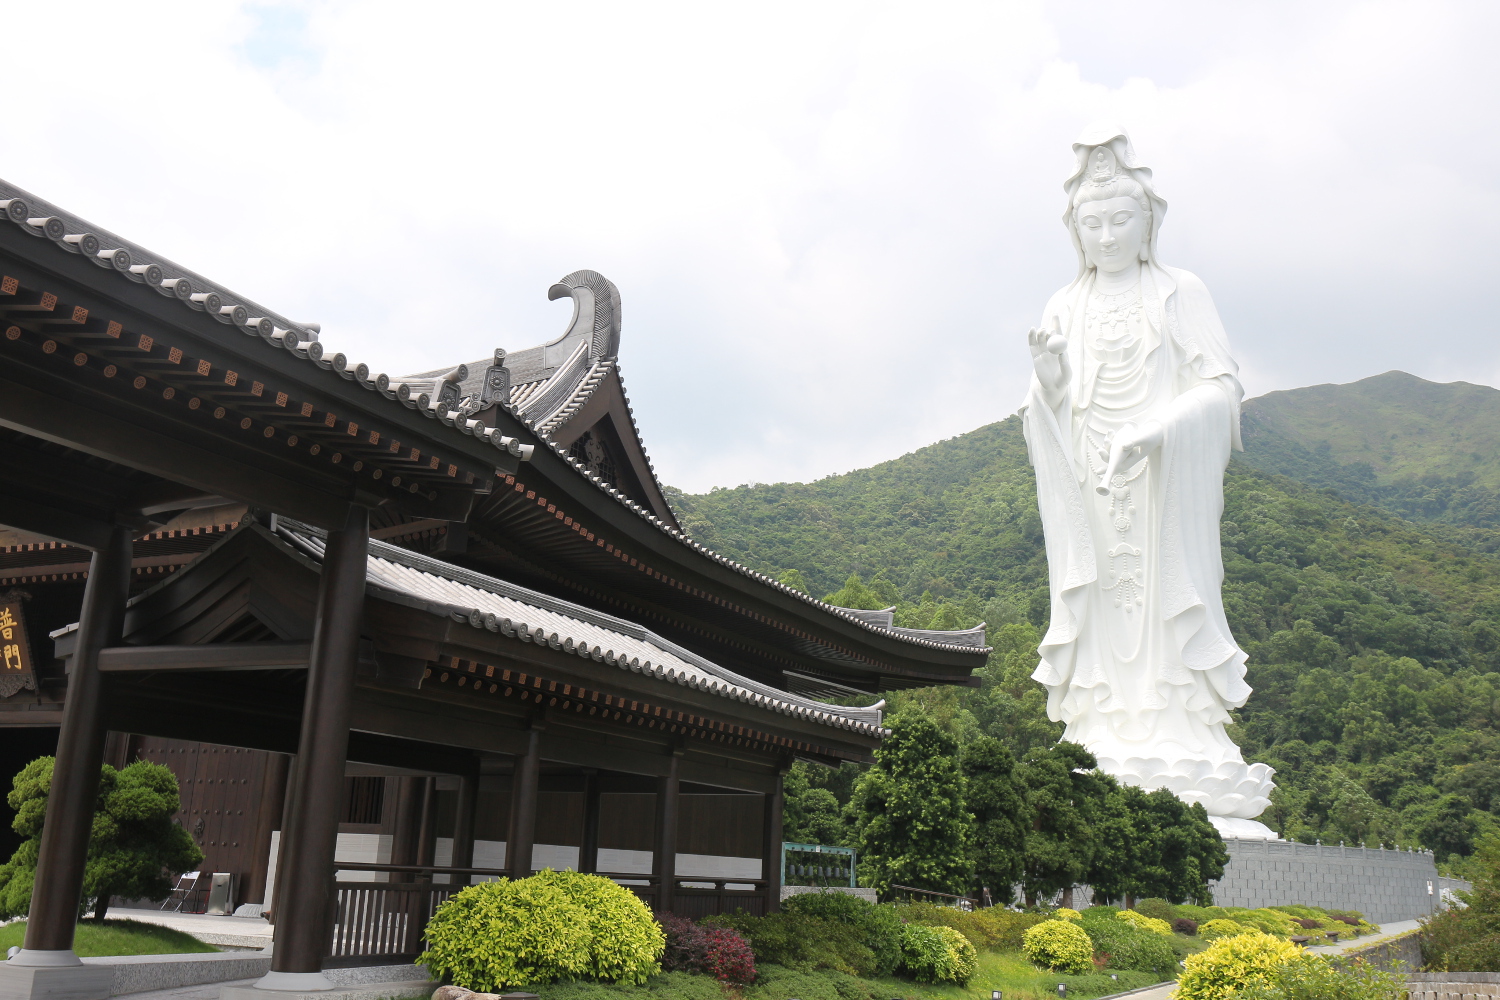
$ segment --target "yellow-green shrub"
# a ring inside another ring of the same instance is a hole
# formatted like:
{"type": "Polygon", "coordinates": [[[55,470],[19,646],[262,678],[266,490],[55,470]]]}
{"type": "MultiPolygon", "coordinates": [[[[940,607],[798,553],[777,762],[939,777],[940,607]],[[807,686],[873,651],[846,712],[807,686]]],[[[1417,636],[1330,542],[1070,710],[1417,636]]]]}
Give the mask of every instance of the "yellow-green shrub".
{"type": "Polygon", "coordinates": [[[1230,1000],[1243,990],[1262,987],[1271,982],[1278,969],[1302,954],[1297,946],[1279,938],[1257,931],[1250,931],[1218,939],[1204,951],[1186,958],[1175,996],[1177,1000],[1230,1000]]]}
{"type": "Polygon", "coordinates": [[[467,887],[442,904],[426,927],[427,950],[417,959],[435,976],[477,992],[496,992],[505,988],[584,976],[639,984],[660,969],[657,961],[665,946],[665,936],[647,908],[627,889],[599,876],[548,870],[526,879],[493,881],[467,887]]]}
{"type": "Polygon", "coordinates": [[[1171,925],[1167,921],[1157,918],[1147,916],[1134,910],[1120,910],[1116,918],[1125,921],[1140,929],[1170,937],[1173,933],[1171,925]]]}
{"type": "Polygon", "coordinates": [[[1029,928],[1022,936],[1022,949],[1027,958],[1036,964],[1053,970],[1080,975],[1092,969],[1093,946],[1090,937],[1078,924],[1065,920],[1051,919],[1029,928]]]}
{"type": "Polygon", "coordinates": [[[972,977],[977,966],[977,951],[967,937],[949,926],[908,923],[902,927],[903,965],[914,978],[921,982],[965,984],[972,977]]]}
{"type": "Polygon", "coordinates": [[[1008,912],[1002,907],[970,911],[962,911],[952,907],[942,906],[927,902],[914,902],[898,906],[897,912],[904,922],[932,926],[945,926],[956,930],[969,940],[975,948],[994,948],[1000,945],[1002,925],[989,915],[998,912],[1001,916],[1008,912]]]}
{"type": "Polygon", "coordinates": [[[1255,932],[1256,929],[1237,921],[1225,918],[1209,920],[1198,927],[1198,936],[1208,941],[1255,932]]]}
{"type": "Polygon", "coordinates": [[[1064,919],[1073,921],[1077,921],[1081,919],[1081,915],[1079,911],[1066,907],[1059,907],[1053,912],[1052,916],[1059,919],[1064,919]]]}
{"type": "Polygon", "coordinates": [[[1246,924],[1266,933],[1281,936],[1300,934],[1302,929],[1291,920],[1289,914],[1268,908],[1262,908],[1234,914],[1233,919],[1241,923],[1246,924]]]}

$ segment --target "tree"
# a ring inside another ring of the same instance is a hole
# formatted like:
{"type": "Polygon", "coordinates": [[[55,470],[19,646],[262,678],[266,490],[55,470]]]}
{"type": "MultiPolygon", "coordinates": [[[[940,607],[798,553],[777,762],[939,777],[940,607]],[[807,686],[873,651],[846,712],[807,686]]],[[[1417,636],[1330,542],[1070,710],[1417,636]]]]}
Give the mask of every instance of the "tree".
{"type": "Polygon", "coordinates": [[[1027,837],[1021,881],[1028,905],[1034,905],[1038,897],[1046,897],[1079,883],[1089,869],[1095,851],[1094,832],[1088,820],[1088,797],[1099,789],[1097,781],[1089,774],[1098,766],[1095,757],[1081,745],[1062,741],[1054,746],[1033,748],[1025,754],[1014,773],[1023,791],[1031,818],[1031,829],[1027,837]]]}
{"type": "Polygon", "coordinates": [[[876,764],[859,780],[848,808],[860,857],[859,872],[862,881],[884,892],[894,884],[949,893],[963,893],[971,884],[974,868],[972,853],[973,821],[964,804],[964,784],[954,741],[923,715],[902,712],[888,719],[891,734],[875,752],[876,764]]]}
{"type": "Polygon", "coordinates": [[[1441,797],[1420,831],[1421,842],[1431,849],[1437,862],[1444,862],[1452,855],[1467,855],[1473,851],[1477,830],[1477,825],[1471,814],[1472,808],[1468,800],[1459,795],[1450,793],[1441,797]]]}
{"type": "Polygon", "coordinates": [[[988,889],[995,902],[1009,903],[1012,899],[1012,887],[1019,881],[1025,856],[1025,846],[1030,817],[1025,799],[1013,778],[1015,760],[1009,749],[993,737],[981,736],[964,748],[961,761],[966,780],[965,797],[975,825],[973,852],[976,885],[988,889]]]}
{"type": "Polygon", "coordinates": [[[1133,786],[1123,786],[1107,775],[1095,771],[1096,784],[1084,795],[1080,806],[1092,830],[1090,855],[1084,878],[1092,887],[1097,897],[1110,900],[1137,895],[1138,869],[1143,839],[1136,823],[1135,799],[1143,793],[1133,786]]]}
{"type": "Polygon", "coordinates": [[[826,788],[811,785],[808,772],[810,765],[798,761],[787,773],[784,783],[783,837],[788,842],[842,847],[845,837],[844,822],[839,802],[833,793],[826,788]]]}
{"type": "Polygon", "coordinates": [[[1191,902],[1201,906],[1212,906],[1212,895],[1207,883],[1222,877],[1228,858],[1222,839],[1200,803],[1187,804],[1166,788],[1149,792],[1127,785],[1122,791],[1134,832],[1130,877],[1125,890],[1133,896],[1163,898],[1175,903],[1191,902]]]}
{"type": "MultiPolygon", "coordinates": [[[[163,765],[137,761],[120,770],[104,764],[90,837],[80,909],[93,898],[96,919],[104,918],[112,895],[160,900],[171,894],[174,876],[199,864],[204,856],[187,832],[172,819],[181,806],[176,776],[163,765]]],[[[15,778],[7,800],[17,814],[12,826],[25,839],[7,864],[0,865],[0,917],[23,916],[29,909],[54,762],[50,756],[31,761],[15,778]]]]}

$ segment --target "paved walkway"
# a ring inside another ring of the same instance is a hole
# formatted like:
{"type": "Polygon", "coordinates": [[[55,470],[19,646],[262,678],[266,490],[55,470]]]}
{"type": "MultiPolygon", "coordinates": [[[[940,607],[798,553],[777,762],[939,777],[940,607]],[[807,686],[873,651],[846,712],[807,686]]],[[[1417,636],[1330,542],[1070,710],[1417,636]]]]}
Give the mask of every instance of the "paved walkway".
{"type": "Polygon", "coordinates": [[[111,1000],[220,1000],[221,990],[226,986],[250,986],[257,980],[251,979],[228,982],[219,982],[200,984],[163,990],[121,995],[111,1000]]]}
{"type": "Polygon", "coordinates": [[[1381,932],[1376,935],[1351,939],[1347,941],[1341,940],[1336,944],[1306,947],[1306,951],[1313,954],[1334,955],[1380,943],[1400,935],[1419,929],[1421,925],[1418,920],[1414,920],[1386,922],[1381,925],[1381,932]]]}
{"type": "Polygon", "coordinates": [[[207,944],[243,948],[266,948],[272,943],[273,926],[263,918],[255,918],[182,913],[149,909],[112,908],[108,916],[119,919],[130,919],[167,927],[190,934],[207,944]]]}
{"type": "Polygon", "coordinates": [[[1178,985],[1175,981],[1140,991],[1123,994],[1130,1000],[1165,1000],[1172,995],[1178,985]]]}

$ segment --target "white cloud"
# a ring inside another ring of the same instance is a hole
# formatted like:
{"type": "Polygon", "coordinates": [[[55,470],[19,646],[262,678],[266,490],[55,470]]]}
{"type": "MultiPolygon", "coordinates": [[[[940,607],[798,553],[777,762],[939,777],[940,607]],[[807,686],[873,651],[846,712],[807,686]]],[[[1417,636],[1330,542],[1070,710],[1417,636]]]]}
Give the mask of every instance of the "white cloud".
{"type": "Polygon", "coordinates": [[[1026,380],[1024,331],[1074,266],[1059,220],[1073,134],[1094,117],[1123,120],[1171,205],[1163,235],[1164,259],[1202,274],[1218,300],[1252,393],[1403,368],[1432,379],[1496,380],[1500,355],[1488,292],[1498,222],[1496,95],[1487,48],[1500,19],[1491,4],[893,3],[629,4],[192,3],[137,8],[110,4],[33,5],[9,10],[8,117],[0,136],[0,175],[288,314],[322,322],[328,343],[393,374],[534,344],[561,330],[567,307],[544,300],[545,287],[569,270],[592,266],[621,286],[625,319],[622,363],[645,437],[665,480],[687,487],[812,477],[872,463],[1012,413],[1026,380]]]}

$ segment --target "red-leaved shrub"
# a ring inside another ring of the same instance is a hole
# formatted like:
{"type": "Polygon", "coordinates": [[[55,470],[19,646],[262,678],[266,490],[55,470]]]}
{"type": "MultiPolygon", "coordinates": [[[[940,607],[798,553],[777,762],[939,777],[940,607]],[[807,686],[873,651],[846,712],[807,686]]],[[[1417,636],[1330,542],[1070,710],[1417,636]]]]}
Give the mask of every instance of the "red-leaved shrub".
{"type": "Polygon", "coordinates": [[[701,972],[727,983],[750,983],[756,978],[754,955],[748,943],[737,931],[722,927],[703,927],[683,917],[667,913],[656,916],[666,935],[667,943],[661,962],[664,970],[701,972]]]}
{"type": "Polygon", "coordinates": [[[1178,933],[1190,936],[1196,935],[1198,927],[1198,922],[1189,918],[1175,918],[1172,922],[1173,930],[1178,933]]]}

